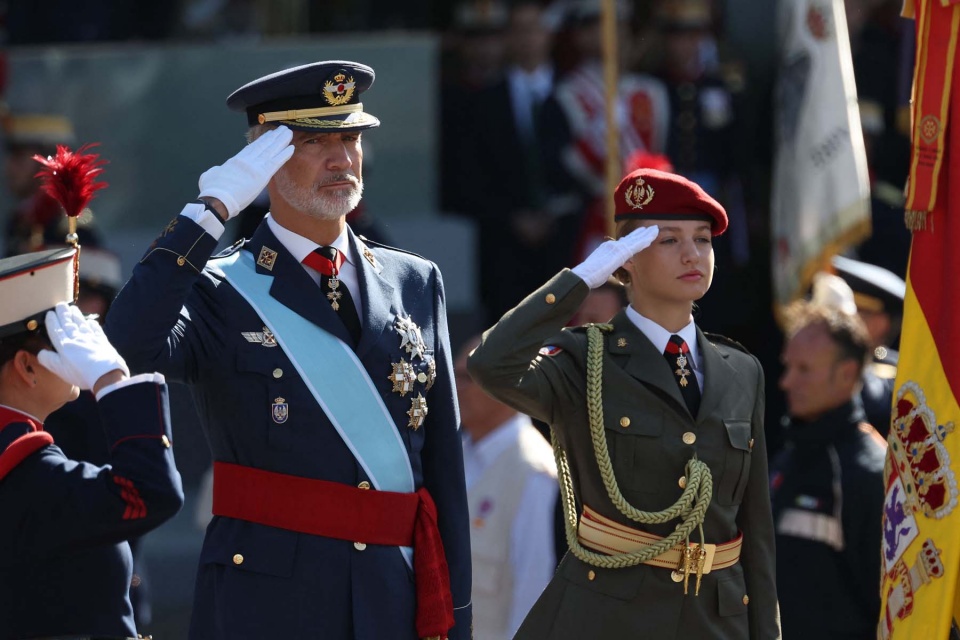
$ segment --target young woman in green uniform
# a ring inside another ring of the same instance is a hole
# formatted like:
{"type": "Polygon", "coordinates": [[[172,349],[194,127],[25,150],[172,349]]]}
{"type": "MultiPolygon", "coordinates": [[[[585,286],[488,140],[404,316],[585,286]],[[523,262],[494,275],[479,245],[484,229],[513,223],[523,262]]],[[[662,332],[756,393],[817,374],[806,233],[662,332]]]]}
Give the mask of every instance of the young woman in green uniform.
{"type": "Polygon", "coordinates": [[[780,638],[773,537],[763,425],[763,373],[758,360],[733,341],[703,333],[692,319],[693,304],[708,291],[714,274],[712,238],[724,232],[728,222],[724,209],[695,183],[674,174],[642,168],[626,176],[615,191],[617,238],[601,244],[583,263],[552,278],[489,329],[468,362],[471,375],[493,396],[551,425],[558,462],[570,551],[515,637],[525,639],[631,638],[744,640],[780,638]],[[563,329],[590,290],[603,284],[614,273],[627,287],[630,304],[608,324],[563,329]]]}

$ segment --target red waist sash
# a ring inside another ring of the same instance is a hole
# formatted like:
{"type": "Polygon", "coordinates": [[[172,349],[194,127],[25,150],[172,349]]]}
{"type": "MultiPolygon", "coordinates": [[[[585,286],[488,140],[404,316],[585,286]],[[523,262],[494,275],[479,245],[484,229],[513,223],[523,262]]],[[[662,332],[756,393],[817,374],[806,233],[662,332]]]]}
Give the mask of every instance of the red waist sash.
{"type": "Polygon", "coordinates": [[[448,568],[437,524],[436,506],[425,487],[412,494],[360,489],[339,483],[282,474],[224,462],[214,462],[213,514],[312,535],[363,543],[396,546],[411,546],[415,549],[414,568],[417,599],[416,624],[420,638],[445,637],[454,623],[448,568]]]}

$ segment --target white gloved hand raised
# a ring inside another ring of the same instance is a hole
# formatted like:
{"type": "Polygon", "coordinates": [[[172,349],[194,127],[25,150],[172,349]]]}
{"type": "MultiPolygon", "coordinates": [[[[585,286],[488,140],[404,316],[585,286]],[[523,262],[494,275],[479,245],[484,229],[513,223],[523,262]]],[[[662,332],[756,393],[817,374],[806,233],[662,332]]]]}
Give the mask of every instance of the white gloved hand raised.
{"type": "Polygon", "coordinates": [[[97,321],[93,319],[87,319],[77,307],[63,303],[58,303],[55,309],[46,313],[45,322],[48,335],[56,351],[41,350],[38,355],[39,363],[67,382],[85,390],[92,389],[100,377],[117,369],[129,377],[129,370],[124,360],[109,342],[97,321]]]}
{"type": "Polygon", "coordinates": [[[228,213],[228,219],[234,217],[251,203],[260,194],[274,174],[294,154],[294,147],[290,144],[294,133],[285,126],[281,126],[262,135],[220,166],[214,166],[202,174],[199,180],[200,198],[207,197],[216,198],[222,202],[228,213]]]}
{"type": "Polygon", "coordinates": [[[650,245],[657,238],[659,231],[658,226],[654,225],[649,227],[642,227],[617,240],[608,240],[599,245],[584,261],[572,269],[574,273],[584,280],[591,289],[601,286],[615,271],[621,267],[633,256],[650,245]]]}

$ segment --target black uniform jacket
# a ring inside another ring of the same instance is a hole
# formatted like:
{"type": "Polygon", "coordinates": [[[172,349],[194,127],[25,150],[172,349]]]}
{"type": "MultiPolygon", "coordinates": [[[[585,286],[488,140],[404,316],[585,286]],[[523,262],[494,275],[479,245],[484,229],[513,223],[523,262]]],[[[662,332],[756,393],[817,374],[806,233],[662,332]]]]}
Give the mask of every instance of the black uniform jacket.
{"type": "MultiPolygon", "coordinates": [[[[174,465],[166,385],[143,382],[120,387],[104,395],[98,404],[110,449],[110,465],[100,467],[67,459],[54,443],[37,448],[0,477],[0,640],[64,635],[125,637],[137,635],[128,593],[132,575],[131,552],[126,540],[151,530],[174,515],[182,507],[183,496],[180,477],[174,465]]],[[[0,469],[32,441],[42,439],[42,425],[24,415],[2,407],[0,425],[0,469]]]]}

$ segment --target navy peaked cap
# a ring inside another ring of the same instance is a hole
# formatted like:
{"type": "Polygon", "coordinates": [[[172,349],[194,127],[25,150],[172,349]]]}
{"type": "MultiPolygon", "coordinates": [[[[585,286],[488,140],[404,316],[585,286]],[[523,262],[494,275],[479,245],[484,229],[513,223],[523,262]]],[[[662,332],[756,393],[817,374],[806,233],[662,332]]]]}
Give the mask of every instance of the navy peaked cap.
{"type": "Polygon", "coordinates": [[[249,126],[272,123],[285,125],[293,130],[323,132],[355,131],[379,126],[379,119],[364,111],[359,96],[373,84],[375,73],[371,67],[355,62],[334,60],[317,62],[284,70],[256,79],[233,92],[227,99],[228,109],[246,112],[249,126]]]}

